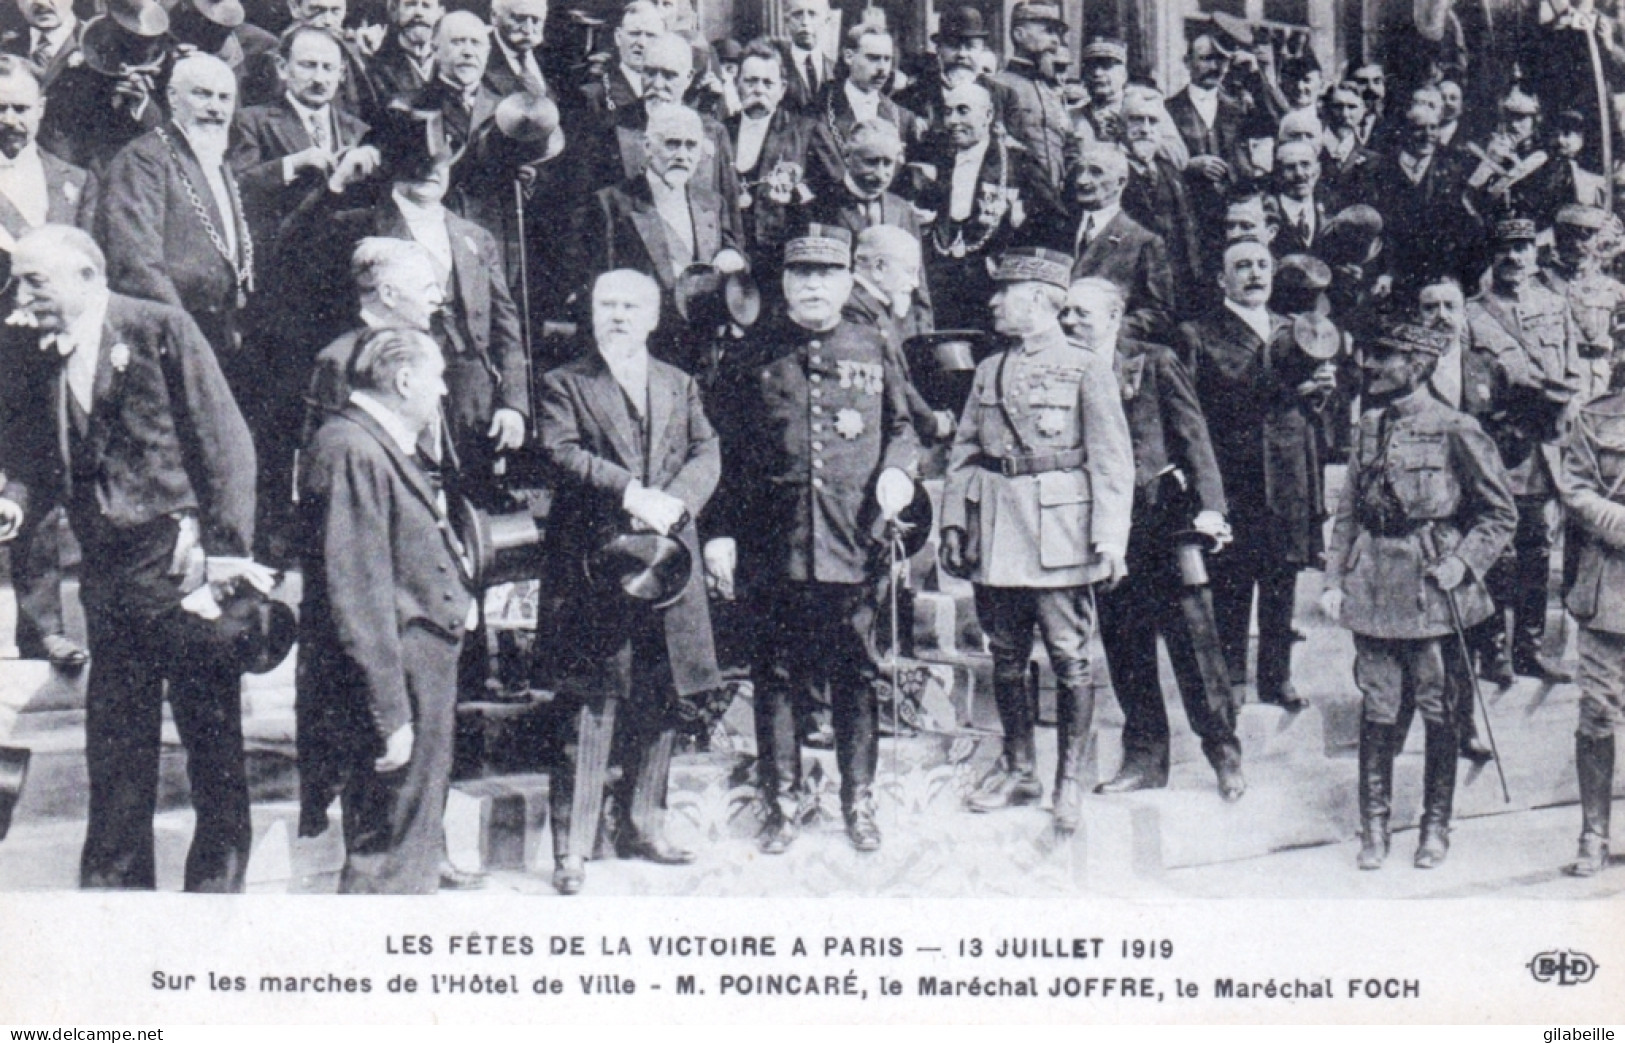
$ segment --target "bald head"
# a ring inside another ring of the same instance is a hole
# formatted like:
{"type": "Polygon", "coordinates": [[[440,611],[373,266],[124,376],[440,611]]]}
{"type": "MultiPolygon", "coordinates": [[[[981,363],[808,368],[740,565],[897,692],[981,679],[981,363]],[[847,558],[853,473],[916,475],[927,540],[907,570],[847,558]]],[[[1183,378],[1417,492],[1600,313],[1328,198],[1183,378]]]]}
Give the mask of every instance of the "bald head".
{"type": "Polygon", "coordinates": [[[228,130],[235,110],[237,89],[235,76],[229,66],[215,56],[194,52],[178,60],[174,65],[167,91],[173,118],[176,124],[191,137],[198,134],[208,137],[223,137],[228,130]]]}
{"type": "Polygon", "coordinates": [[[437,67],[448,78],[463,88],[472,87],[480,81],[484,74],[491,46],[489,27],[476,15],[467,11],[453,11],[442,17],[435,30],[434,42],[437,67]]]}

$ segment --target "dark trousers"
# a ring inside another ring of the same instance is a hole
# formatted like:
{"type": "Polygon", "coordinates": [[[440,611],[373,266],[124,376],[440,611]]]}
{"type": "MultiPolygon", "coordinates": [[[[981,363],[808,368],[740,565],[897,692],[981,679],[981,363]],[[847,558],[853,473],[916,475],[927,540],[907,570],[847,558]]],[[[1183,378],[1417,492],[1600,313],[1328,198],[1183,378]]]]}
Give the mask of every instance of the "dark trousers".
{"type": "Polygon", "coordinates": [[[791,798],[801,786],[801,759],[794,712],[795,700],[810,685],[827,685],[831,698],[841,799],[845,808],[873,785],[878,759],[878,705],[875,689],[876,672],[867,644],[875,613],[871,585],[780,581],[756,593],[751,601],[757,631],[752,665],[756,699],[755,714],[761,791],[767,799],[791,798]]]}
{"type": "Polygon", "coordinates": [[[1216,623],[1233,684],[1243,684],[1254,593],[1256,587],[1259,636],[1256,677],[1259,698],[1275,699],[1290,679],[1291,630],[1298,565],[1289,561],[1271,546],[1270,535],[1259,527],[1236,524],[1236,542],[1208,560],[1216,623]]]}
{"type": "Polygon", "coordinates": [[[445,845],[443,819],[453,759],[458,643],[412,625],[401,636],[402,665],[413,710],[414,746],[406,766],[391,772],[375,771],[371,751],[362,754],[352,766],[340,797],[347,857],[339,882],[340,893],[421,894],[436,892],[445,845]]]}
{"type": "Polygon", "coordinates": [[[87,685],[86,752],[90,786],[87,834],[81,858],[82,888],[153,888],[155,884],[153,819],[157,801],[163,702],[167,694],[176,728],[187,753],[187,771],[196,823],[183,881],[187,891],[241,892],[252,840],[241,722],[240,676],[235,667],[213,656],[187,653],[187,635],[201,624],[179,608],[175,582],[167,573],[177,528],[166,518],[135,530],[85,544],[85,605],[92,658],[87,685]]]}
{"type": "Polygon", "coordinates": [[[577,851],[590,851],[599,821],[576,823],[573,817],[577,787],[590,786],[604,789],[612,799],[614,833],[619,841],[662,841],[671,760],[675,738],[674,691],[664,631],[658,614],[641,611],[629,624],[625,640],[597,668],[576,693],[583,705],[571,719],[574,734],[568,738],[549,785],[556,857],[570,853],[570,837],[576,828],[586,831],[577,840],[577,851]],[[611,781],[604,770],[583,771],[583,765],[603,764],[619,766],[619,777],[611,781]],[[608,743],[596,756],[587,747],[590,743],[608,743]],[[607,703],[617,704],[606,722],[607,703]]]}
{"type": "Polygon", "coordinates": [[[1172,546],[1158,534],[1142,527],[1131,539],[1127,578],[1113,591],[1099,591],[1098,600],[1100,633],[1111,674],[1113,688],[1125,718],[1123,741],[1126,752],[1150,753],[1166,751],[1171,733],[1158,671],[1157,640],[1159,632],[1166,643],[1177,686],[1192,730],[1201,738],[1204,751],[1211,759],[1224,750],[1239,751],[1234,729],[1234,710],[1230,692],[1206,692],[1191,633],[1179,601],[1184,595],[1172,546]]]}
{"type": "Polygon", "coordinates": [[[43,658],[45,654],[42,642],[44,637],[64,634],[61,588],[63,573],[61,562],[61,511],[45,503],[40,510],[28,511],[16,538],[9,544],[11,573],[18,603],[16,643],[23,658],[43,658]]]}

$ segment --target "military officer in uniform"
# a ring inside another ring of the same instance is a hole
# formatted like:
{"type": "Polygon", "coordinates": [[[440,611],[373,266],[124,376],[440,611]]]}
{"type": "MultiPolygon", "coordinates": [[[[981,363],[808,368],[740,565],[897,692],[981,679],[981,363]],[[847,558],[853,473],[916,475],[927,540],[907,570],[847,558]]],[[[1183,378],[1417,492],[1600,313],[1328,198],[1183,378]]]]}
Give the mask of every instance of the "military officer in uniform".
{"type": "Polygon", "coordinates": [[[1218,778],[1221,796],[1228,802],[1239,800],[1246,790],[1229,681],[1216,647],[1210,660],[1219,663],[1218,677],[1204,678],[1191,630],[1181,609],[1181,577],[1177,566],[1175,533],[1190,528],[1222,545],[1230,540],[1223,485],[1203,415],[1188,373],[1170,349],[1121,336],[1125,304],[1123,292],[1109,280],[1093,277],[1072,282],[1062,320],[1071,339],[1090,351],[1114,358],[1134,455],[1134,500],[1127,580],[1099,599],[1101,636],[1117,698],[1124,714],[1124,759],[1116,776],[1096,787],[1096,793],[1111,794],[1166,786],[1169,772],[1169,725],[1158,672],[1157,634],[1162,633],[1187,715],[1218,778]]]}
{"type": "Polygon", "coordinates": [[[1496,448],[1474,419],[1443,404],[1425,385],[1441,354],[1452,345],[1444,331],[1401,323],[1386,330],[1365,354],[1367,410],[1359,422],[1344,490],[1335,515],[1321,604],[1324,613],[1354,633],[1354,679],[1364,698],[1359,751],[1359,800],[1362,828],[1359,868],[1380,869],[1388,853],[1393,762],[1405,738],[1397,722],[1408,719],[1412,706],[1423,716],[1426,732],[1421,836],[1413,865],[1433,869],[1446,859],[1456,773],[1457,743],[1445,669],[1444,642],[1459,640],[1456,628],[1481,623],[1493,610],[1483,579],[1518,525],[1516,507],[1496,448]]]}
{"type": "Polygon", "coordinates": [[[1092,352],[1069,342],[1060,324],[1071,268],[1071,257],[1042,247],[1005,252],[993,277],[1001,285],[992,302],[995,330],[1020,342],[981,361],[951,449],[942,513],[942,563],[949,572],[973,581],[978,618],[993,650],[995,698],[1004,734],[1003,753],[966,802],[971,810],[987,812],[1040,801],[1043,790],[1036,773],[1034,716],[1026,681],[1035,625],[1041,630],[1058,685],[1059,749],[1054,809],[1057,830],[1075,829],[1081,809],[1079,770],[1093,715],[1092,666],[1087,649],[1096,621],[1093,585],[1114,586],[1124,578],[1134,482],[1134,462],[1129,430],[1108,352],[1092,352]]]}
{"type": "Polygon", "coordinates": [[[1498,606],[1512,605],[1514,621],[1512,662],[1515,673],[1561,683],[1574,679],[1565,667],[1540,652],[1545,630],[1551,539],[1546,509],[1555,496],[1552,474],[1556,453],[1558,419],[1581,384],[1581,370],[1569,308],[1563,297],[1541,286],[1536,278],[1536,224],[1527,219],[1508,219],[1497,223],[1494,259],[1487,287],[1467,304],[1466,315],[1474,348],[1494,357],[1494,384],[1503,390],[1481,402],[1476,387],[1466,389],[1464,401],[1474,401],[1466,410],[1480,419],[1500,448],[1517,502],[1518,523],[1513,542],[1514,559],[1503,561],[1490,581],[1498,606]]]}
{"type": "Polygon", "coordinates": [[[815,222],[785,246],[783,283],[786,315],[760,325],[742,351],[726,361],[711,400],[727,466],[710,514],[704,519],[706,572],[726,591],[738,566],[738,595],[755,627],[752,659],[760,789],[765,816],[759,844],[767,854],[782,854],[797,836],[801,762],[793,711],[794,697],[810,685],[829,685],[842,809],[849,838],[860,852],[880,846],[872,789],[877,765],[878,712],[875,668],[865,644],[876,614],[872,591],[886,560],[887,523],[912,499],[918,452],[901,371],[879,330],[843,319],[842,308],[852,288],[850,232],[815,222]]]}
{"type": "Polygon", "coordinates": [[[1583,826],[1576,860],[1565,869],[1571,876],[1591,876],[1606,867],[1615,757],[1615,732],[1625,715],[1625,490],[1625,391],[1616,390],[1580,407],[1565,440],[1558,477],[1560,496],[1575,523],[1568,533],[1579,542],[1576,577],[1567,597],[1567,607],[1579,623],[1578,646],[1581,696],[1579,725],[1576,735],[1576,758],[1583,826]]]}

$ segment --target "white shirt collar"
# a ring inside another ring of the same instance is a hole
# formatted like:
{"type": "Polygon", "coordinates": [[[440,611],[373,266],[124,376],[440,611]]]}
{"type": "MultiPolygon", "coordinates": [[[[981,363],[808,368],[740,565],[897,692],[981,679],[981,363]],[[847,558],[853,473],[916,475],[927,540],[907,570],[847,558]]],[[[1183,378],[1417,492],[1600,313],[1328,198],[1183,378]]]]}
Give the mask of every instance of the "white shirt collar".
{"type": "Polygon", "coordinates": [[[640,72],[629,67],[624,62],[620,64],[620,70],[632,88],[635,94],[640,97],[643,95],[643,80],[640,72]]]}
{"type": "Polygon", "coordinates": [[[1227,298],[1224,302],[1225,307],[1244,322],[1256,333],[1261,341],[1269,343],[1271,331],[1271,319],[1267,306],[1245,307],[1227,298]]]}
{"type": "Polygon", "coordinates": [[[348,400],[373,418],[397,445],[401,452],[410,457],[416,453],[418,439],[401,418],[370,393],[364,390],[352,390],[348,400]]]}

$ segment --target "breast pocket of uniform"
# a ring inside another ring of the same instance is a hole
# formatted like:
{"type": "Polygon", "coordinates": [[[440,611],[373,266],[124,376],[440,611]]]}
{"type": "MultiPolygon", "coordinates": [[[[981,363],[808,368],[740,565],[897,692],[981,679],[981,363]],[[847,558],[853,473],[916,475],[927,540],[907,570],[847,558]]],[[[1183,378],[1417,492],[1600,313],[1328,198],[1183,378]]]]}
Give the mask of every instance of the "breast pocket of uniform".
{"type": "Polygon", "coordinates": [[[1038,475],[1039,526],[1040,532],[1040,562],[1044,568],[1071,568],[1087,564],[1090,554],[1090,540],[1089,521],[1092,496],[1088,474],[1080,471],[1055,471],[1038,475]]]}
{"type": "Polygon", "coordinates": [[[1459,486],[1448,465],[1448,448],[1442,440],[1436,443],[1419,443],[1394,448],[1390,463],[1390,480],[1408,515],[1415,520],[1446,518],[1454,513],[1459,499],[1459,486]]]}

